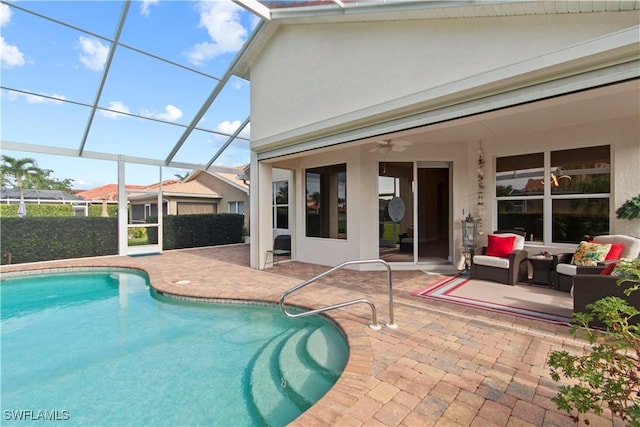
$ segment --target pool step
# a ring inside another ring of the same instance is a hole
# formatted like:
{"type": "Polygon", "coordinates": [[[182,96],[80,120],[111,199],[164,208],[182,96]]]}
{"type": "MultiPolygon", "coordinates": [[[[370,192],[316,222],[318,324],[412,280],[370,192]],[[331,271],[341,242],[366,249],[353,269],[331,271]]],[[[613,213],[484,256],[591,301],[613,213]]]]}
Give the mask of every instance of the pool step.
{"type": "Polygon", "coordinates": [[[251,400],[258,413],[266,425],[285,425],[302,413],[302,409],[293,402],[282,386],[282,382],[277,364],[278,356],[285,341],[291,336],[293,332],[287,332],[271,340],[260,352],[253,363],[250,380],[251,400]]]}
{"type": "Polygon", "coordinates": [[[294,400],[300,399],[306,406],[310,406],[324,395],[332,386],[335,382],[336,378],[330,378],[325,370],[313,362],[307,350],[308,339],[310,335],[319,329],[313,328],[305,328],[290,336],[285,342],[279,354],[279,366],[282,378],[286,381],[287,390],[294,400]]]}
{"type": "Polygon", "coordinates": [[[330,324],[320,326],[309,326],[300,330],[288,331],[271,340],[256,356],[251,368],[250,379],[250,404],[263,420],[265,425],[285,425],[297,417],[325,394],[333,385],[345,366],[348,353],[340,344],[342,337],[330,324]]]}
{"type": "Polygon", "coordinates": [[[339,376],[346,365],[348,358],[348,350],[345,346],[341,345],[343,338],[341,332],[331,325],[323,325],[311,333],[307,340],[307,353],[314,363],[321,367],[326,371],[339,376]]]}

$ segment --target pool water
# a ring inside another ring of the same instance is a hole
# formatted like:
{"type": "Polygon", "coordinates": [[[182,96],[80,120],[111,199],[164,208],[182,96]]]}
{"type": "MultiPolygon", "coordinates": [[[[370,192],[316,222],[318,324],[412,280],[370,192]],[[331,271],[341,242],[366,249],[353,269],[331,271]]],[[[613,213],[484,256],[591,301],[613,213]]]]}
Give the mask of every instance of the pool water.
{"type": "Polygon", "coordinates": [[[272,305],[220,304],[184,301],[167,298],[150,289],[146,276],[125,270],[93,271],[6,277],[1,281],[1,372],[3,425],[42,425],[44,418],[47,425],[222,425],[226,426],[281,425],[295,419],[334,384],[346,363],[348,352],[344,338],[328,320],[317,317],[290,320],[272,305]]]}

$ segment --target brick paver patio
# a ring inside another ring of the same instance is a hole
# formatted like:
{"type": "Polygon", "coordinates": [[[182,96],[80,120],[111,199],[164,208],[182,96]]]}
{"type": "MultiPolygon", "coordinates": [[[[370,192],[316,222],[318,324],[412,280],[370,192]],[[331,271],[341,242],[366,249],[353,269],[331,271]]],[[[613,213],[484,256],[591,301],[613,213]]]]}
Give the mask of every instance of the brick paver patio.
{"type": "MultiPolygon", "coordinates": [[[[559,386],[550,378],[547,362],[550,352],[560,349],[576,352],[582,351],[587,343],[574,339],[568,332],[568,327],[470,308],[411,297],[410,292],[437,280],[439,275],[429,275],[421,271],[393,271],[396,329],[384,328],[378,332],[367,327],[372,315],[364,303],[327,313],[344,331],[350,346],[350,356],[344,373],[335,385],[320,401],[291,424],[297,426],[563,426],[574,424],[571,418],[559,411],[551,400],[559,386]]],[[[103,257],[9,266],[2,266],[1,272],[73,266],[115,266],[139,268],[149,272],[152,285],[161,291],[184,295],[216,298],[278,301],[283,291],[329,268],[296,262],[293,268],[285,264],[263,271],[249,268],[249,245],[228,246],[164,252],[159,255],[139,257],[103,257]]],[[[389,321],[385,272],[339,270],[291,296],[287,303],[313,308],[366,296],[376,304],[380,322],[389,321]]],[[[600,416],[590,416],[591,426],[623,426],[606,411],[600,416]]]]}

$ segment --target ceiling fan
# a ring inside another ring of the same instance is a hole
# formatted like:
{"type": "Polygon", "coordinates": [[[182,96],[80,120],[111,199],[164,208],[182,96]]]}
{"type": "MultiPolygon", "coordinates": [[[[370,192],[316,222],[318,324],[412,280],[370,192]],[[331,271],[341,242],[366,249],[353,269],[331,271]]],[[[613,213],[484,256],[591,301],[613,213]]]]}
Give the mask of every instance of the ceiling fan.
{"type": "Polygon", "coordinates": [[[388,139],[386,140],[376,141],[376,147],[369,151],[373,152],[376,151],[382,156],[382,165],[383,169],[381,173],[386,174],[386,156],[389,152],[393,151],[400,152],[406,150],[409,145],[413,144],[409,141],[403,140],[398,140],[388,139]]]}
{"type": "Polygon", "coordinates": [[[387,154],[392,151],[400,152],[406,150],[408,146],[412,145],[411,141],[401,140],[385,139],[387,140],[376,141],[376,146],[369,151],[373,152],[376,151],[383,156],[387,154]]]}

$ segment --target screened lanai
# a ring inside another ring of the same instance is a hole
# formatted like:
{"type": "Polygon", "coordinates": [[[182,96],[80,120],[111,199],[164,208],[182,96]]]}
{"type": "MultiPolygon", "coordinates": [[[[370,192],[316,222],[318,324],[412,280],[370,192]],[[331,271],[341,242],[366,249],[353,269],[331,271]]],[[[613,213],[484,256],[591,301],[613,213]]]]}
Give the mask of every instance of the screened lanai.
{"type": "MultiPolygon", "coordinates": [[[[127,203],[126,185],[148,185],[198,170],[215,171],[219,168],[244,166],[250,163],[250,83],[245,54],[265,20],[350,12],[354,9],[389,10],[432,8],[433,2],[287,1],[226,0],[222,1],[40,1],[18,2],[1,0],[0,5],[2,68],[2,153],[17,158],[32,157],[40,167],[51,170],[57,179],[71,179],[76,189],[88,189],[115,182],[119,182],[122,205],[127,203]]],[[[440,2],[439,8],[460,3],[440,2]]],[[[158,186],[158,200],[160,204],[162,189],[158,186]]]]}
{"type": "MultiPolygon", "coordinates": [[[[356,11],[364,21],[410,17],[449,19],[463,16],[494,17],[508,15],[553,14],[605,11],[623,11],[638,8],[638,2],[596,2],[410,1],[402,0],[368,1],[333,0],[299,1],[236,0],[216,1],[10,1],[0,0],[2,71],[1,143],[3,153],[15,157],[33,157],[41,167],[53,170],[59,179],[71,178],[79,190],[115,182],[120,184],[120,204],[127,205],[125,185],[149,185],[193,171],[242,166],[250,164],[250,77],[251,65],[280,24],[321,22],[330,18],[347,21],[356,11]]],[[[160,202],[162,186],[157,187],[160,202]]]]}

